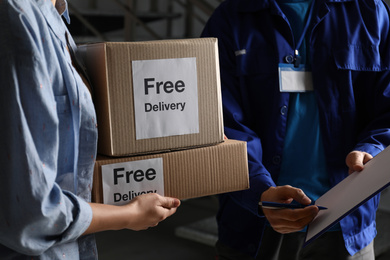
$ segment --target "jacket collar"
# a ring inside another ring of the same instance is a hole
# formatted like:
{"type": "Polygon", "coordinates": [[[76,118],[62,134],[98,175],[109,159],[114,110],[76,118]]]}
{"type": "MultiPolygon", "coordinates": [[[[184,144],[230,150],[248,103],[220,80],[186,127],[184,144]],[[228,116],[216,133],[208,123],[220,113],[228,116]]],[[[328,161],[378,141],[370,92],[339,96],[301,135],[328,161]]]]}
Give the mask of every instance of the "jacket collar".
{"type": "MultiPolygon", "coordinates": [[[[276,0],[241,0],[239,1],[238,2],[238,11],[241,12],[254,12],[268,8],[276,2],[278,1],[276,0]]],[[[317,0],[315,1],[327,3],[336,2],[342,3],[347,2],[356,1],[354,0],[317,0]]]]}

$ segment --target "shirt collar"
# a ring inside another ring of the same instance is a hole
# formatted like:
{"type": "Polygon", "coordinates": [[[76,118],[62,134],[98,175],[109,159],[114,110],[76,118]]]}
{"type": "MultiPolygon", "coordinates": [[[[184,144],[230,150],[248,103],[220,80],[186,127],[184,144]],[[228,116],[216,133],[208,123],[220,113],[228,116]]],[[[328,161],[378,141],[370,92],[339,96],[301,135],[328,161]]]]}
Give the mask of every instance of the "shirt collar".
{"type": "Polygon", "coordinates": [[[68,9],[68,5],[66,0],[57,0],[56,2],[56,6],[55,6],[59,14],[63,16],[66,20],[68,24],[70,23],[70,19],[68,9]]]}
{"type": "Polygon", "coordinates": [[[61,17],[62,16],[69,22],[69,18],[67,4],[66,0],[57,0],[58,4],[58,6],[56,2],[56,8],[55,8],[50,0],[37,0],[37,6],[38,6],[48,25],[52,30],[57,37],[65,44],[66,44],[65,33],[66,35],[67,29],[61,17]],[[60,8],[59,10],[57,9],[60,8]],[[61,11],[62,13],[59,12],[61,11]]]}

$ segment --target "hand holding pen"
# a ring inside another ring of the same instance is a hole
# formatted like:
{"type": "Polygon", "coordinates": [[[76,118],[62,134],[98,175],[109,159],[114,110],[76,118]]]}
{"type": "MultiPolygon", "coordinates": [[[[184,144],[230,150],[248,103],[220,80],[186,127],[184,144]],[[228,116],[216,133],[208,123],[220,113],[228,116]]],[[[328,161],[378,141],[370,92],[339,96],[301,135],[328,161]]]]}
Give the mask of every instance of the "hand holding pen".
{"type": "Polygon", "coordinates": [[[271,187],[262,194],[261,199],[261,210],[274,230],[280,233],[285,234],[299,231],[306,227],[317,215],[320,209],[315,205],[311,205],[311,201],[301,189],[287,185],[283,186],[271,187]],[[277,202],[282,205],[273,204],[273,210],[266,207],[272,205],[263,205],[263,203],[268,201],[269,202],[277,202]],[[281,209],[282,206],[290,209],[281,209]],[[293,206],[295,210],[290,210],[293,206]],[[290,203],[294,201],[297,203],[290,203]],[[281,210],[275,210],[275,208],[279,209],[281,210]]]}

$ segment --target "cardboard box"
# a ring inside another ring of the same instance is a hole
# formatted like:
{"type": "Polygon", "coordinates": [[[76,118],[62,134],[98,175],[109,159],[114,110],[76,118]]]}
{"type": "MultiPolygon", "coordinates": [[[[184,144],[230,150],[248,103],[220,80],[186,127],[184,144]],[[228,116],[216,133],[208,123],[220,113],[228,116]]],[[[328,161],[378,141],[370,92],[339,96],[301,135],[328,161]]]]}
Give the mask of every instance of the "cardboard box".
{"type": "Polygon", "coordinates": [[[121,156],[141,154],[201,146],[219,143],[223,141],[223,125],[217,41],[215,38],[201,38],[199,39],[167,40],[143,42],[101,43],[80,46],[80,52],[85,61],[87,70],[92,82],[99,129],[99,136],[98,153],[110,156],[121,156]]]}
{"type": "Polygon", "coordinates": [[[247,157],[246,142],[231,140],[227,140],[217,145],[158,154],[119,158],[105,157],[98,157],[94,168],[94,183],[92,193],[92,201],[100,203],[119,205],[127,203],[135,196],[144,193],[155,192],[162,195],[185,199],[241,190],[249,188],[248,166],[247,157]],[[163,186],[157,183],[162,180],[163,186]]]}

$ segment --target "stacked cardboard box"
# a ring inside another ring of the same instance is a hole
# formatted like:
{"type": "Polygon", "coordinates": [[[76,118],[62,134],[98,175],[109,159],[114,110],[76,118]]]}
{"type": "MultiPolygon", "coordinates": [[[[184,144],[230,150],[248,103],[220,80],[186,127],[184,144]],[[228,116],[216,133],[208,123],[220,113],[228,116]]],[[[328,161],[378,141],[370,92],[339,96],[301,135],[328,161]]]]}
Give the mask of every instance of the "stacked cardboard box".
{"type": "Polygon", "coordinates": [[[176,197],[180,199],[196,197],[249,188],[245,143],[236,141],[224,142],[217,41],[214,37],[200,39],[172,40],[124,43],[99,43],[81,46],[80,50],[85,62],[87,70],[92,82],[99,129],[98,153],[107,157],[98,157],[95,168],[94,197],[95,201],[113,204],[122,204],[139,194],[146,192],[157,192],[163,195],[176,197]]]}
{"type": "Polygon", "coordinates": [[[249,188],[248,179],[246,153],[246,143],[232,140],[226,140],[225,142],[217,145],[209,146],[193,149],[187,149],[179,151],[131,157],[114,158],[110,157],[99,156],[96,162],[94,177],[94,187],[92,197],[95,202],[114,204],[123,204],[135,196],[146,193],[154,192],[162,195],[175,197],[180,199],[184,199],[216,194],[249,188]],[[141,186],[142,183],[149,184],[145,187],[141,186]],[[102,190],[105,191],[103,196],[102,190]]]}

